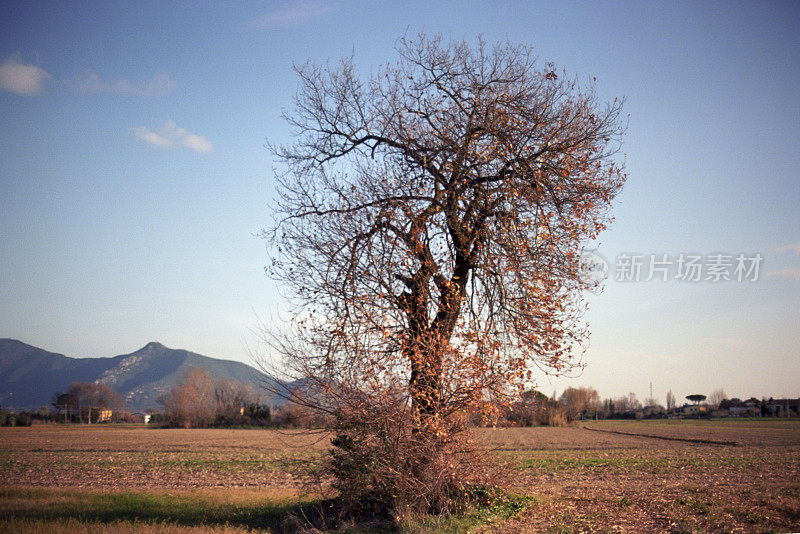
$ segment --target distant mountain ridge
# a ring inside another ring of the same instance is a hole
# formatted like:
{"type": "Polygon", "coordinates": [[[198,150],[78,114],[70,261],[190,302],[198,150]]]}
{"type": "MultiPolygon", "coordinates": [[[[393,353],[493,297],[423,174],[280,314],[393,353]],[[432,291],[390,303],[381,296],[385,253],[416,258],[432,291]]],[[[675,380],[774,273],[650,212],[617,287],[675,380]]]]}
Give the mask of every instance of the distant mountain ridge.
{"type": "Polygon", "coordinates": [[[49,352],[14,339],[2,338],[0,342],[0,403],[3,407],[17,410],[34,409],[49,405],[54,393],[66,391],[73,382],[101,382],[121,393],[131,411],[159,407],[158,397],[176,385],[188,369],[194,367],[206,370],[218,378],[233,379],[251,385],[256,392],[262,395],[262,402],[279,404],[279,400],[271,398],[264,390],[266,384],[275,384],[274,378],[250,366],[240,362],[212,358],[184,350],[168,348],[157,342],[151,342],[133,353],[107,358],[71,358],[61,354],[49,352]]]}

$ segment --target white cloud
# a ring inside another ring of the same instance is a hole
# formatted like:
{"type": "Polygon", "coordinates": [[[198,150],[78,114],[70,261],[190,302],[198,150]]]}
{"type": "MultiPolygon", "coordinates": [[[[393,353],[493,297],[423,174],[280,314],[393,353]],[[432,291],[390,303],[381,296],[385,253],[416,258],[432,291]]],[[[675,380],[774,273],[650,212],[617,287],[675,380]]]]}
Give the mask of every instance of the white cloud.
{"type": "Polygon", "coordinates": [[[176,85],[167,74],[161,73],[157,74],[149,81],[138,83],[132,83],[126,79],[120,79],[115,82],[107,82],[101,79],[97,73],[93,71],[86,71],[75,78],[71,84],[79,93],[110,93],[122,95],[145,96],[163,96],[172,90],[176,85]]]}
{"type": "Polygon", "coordinates": [[[213,145],[208,139],[200,135],[187,132],[184,128],[178,127],[174,121],[168,120],[164,126],[157,131],[153,131],[146,127],[137,127],[131,128],[137,138],[147,143],[157,147],[171,149],[179,145],[199,153],[207,153],[213,150],[213,145]]]}
{"type": "MultiPolygon", "coordinates": [[[[120,79],[114,82],[103,81],[96,72],[89,70],[69,80],[57,80],[57,84],[68,86],[81,93],[111,93],[121,95],[146,96],[162,96],[170,92],[177,84],[165,73],[156,74],[152,79],[143,82],[133,83],[126,79],[120,79]]],[[[15,55],[8,58],[0,66],[0,88],[12,92],[23,95],[33,95],[43,92],[46,81],[53,79],[51,75],[39,67],[21,63],[19,57],[15,55]]]]}
{"type": "Polygon", "coordinates": [[[213,147],[210,141],[204,137],[199,135],[187,133],[182,142],[183,146],[197,152],[203,153],[210,152],[213,148],[213,147]]]}
{"type": "Polygon", "coordinates": [[[174,142],[169,138],[157,133],[151,131],[145,127],[132,128],[136,137],[141,140],[145,141],[146,143],[164,148],[170,148],[174,146],[174,142]]]}
{"type": "Polygon", "coordinates": [[[772,278],[785,279],[796,280],[800,280],[800,268],[789,268],[781,270],[774,271],[767,273],[767,277],[772,278]]]}
{"type": "Polygon", "coordinates": [[[788,252],[796,252],[800,253],[800,242],[796,243],[783,246],[782,246],[776,249],[775,252],[779,253],[788,252]]]}
{"type": "Polygon", "coordinates": [[[9,57],[0,66],[0,87],[4,90],[27,96],[37,94],[43,91],[45,82],[52,76],[39,67],[32,65],[26,65],[19,63],[15,57],[9,57]]]}
{"type": "Polygon", "coordinates": [[[272,12],[265,16],[255,21],[255,25],[267,29],[290,26],[296,25],[308,19],[322,15],[333,10],[334,7],[332,3],[315,0],[300,0],[300,1],[289,3],[282,8],[272,12]]]}

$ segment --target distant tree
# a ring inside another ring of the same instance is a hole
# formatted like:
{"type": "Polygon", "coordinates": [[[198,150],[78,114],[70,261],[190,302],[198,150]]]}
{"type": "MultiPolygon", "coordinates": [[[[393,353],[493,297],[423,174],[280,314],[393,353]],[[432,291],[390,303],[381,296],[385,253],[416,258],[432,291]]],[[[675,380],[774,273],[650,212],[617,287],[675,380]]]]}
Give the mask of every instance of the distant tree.
{"type": "Polygon", "coordinates": [[[27,411],[23,411],[12,415],[14,419],[13,424],[15,426],[32,426],[32,416],[31,412],[27,411]]]}
{"type": "Polygon", "coordinates": [[[719,407],[725,409],[729,409],[732,407],[739,407],[744,406],[744,402],[740,399],[735,397],[730,399],[725,399],[720,403],[719,407]]]}
{"type": "Polygon", "coordinates": [[[562,405],[554,398],[548,398],[546,394],[540,392],[534,389],[528,389],[521,394],[518,400],[510,404],[508,408],[506,418],[509,423],[516,426],[536,426],[540,425],[555,426],[561,426],[566,423],[566,417],[562,405]]]}
{"type": "Polygon", "coordinates": [[[172,424],[186,428],[207,426],[213,423],[217,414],[217,397],[215,389],[213,376],[207,371],[196,368],[191,368],[186,372],[177,385],[159,399],[164,407],[165,415],[172,424]]]}
{"type": "Polygon", "coordinates": [[[254,403],[249,403],[245,408],[245,415],[251,424],[258,426],[266,426],[272,423],[272,410],[270,406],[260,404],[256,402],[254,403]]]}
{"type": "Polygon", "coordinates": [[[74,382],[67,391],[76,397],[80,406],[103,409],[109,409],[114,410],[123,408],[125,404],[121,394],[107,385],[102,383],[90,382],[74,382]]]}
{"type": "Polygon", "coordinates": [[[633,391],[626,396],[617,397],[614,401],[615,413],[618,415],[632,414],[643,407],[633,391]]]}
{"type": "Polygon", "coordinates": [[[720,407],[721,403],[726,399],[726,392],[722,389],[715,389],[708,398],[708,404],[712,407],[716,409],[720,407]]]}
{"type": "Polygon", "coordinates": [[[541,407],[546,405],[547,399],[546,395],[534,389],[528,389],[521,394],[518,399],[509,406],[508,413],[506,417],[511,424],[517,426],[534,426],[538,423],[537,418],[537,414],[541,407]]]}
{"type": "Polygon", "coordinates": [[[58,392],[53,395],[51,403],[53,407],[57,409],[62,409],[64,406],[77,408],[78,404],[78,400],[76,396],[70,393],[58,393],[58,392]]]}
{"type": "Polygon", "coordinates": [[[235,417],[243,415],[246,407],[254,404],[256,399],[256,394],[250,386],[236,380],[220,379],[216,379],[214,382],[215,395],[217,404],[217,416],[221,415],[229,417],[235,417]]]}
{"type": "Polygon", "coordinates": [[[585,410],[596,410],[600,402],[600,397],[598,393],[594,388],[584,387],[577,388],[569,387],[560,396],[559,401],[569,422],[579,419],[585,410]]]}
{"type": "Polygon", "coordinates": [[[273,418],[274,423],[282,427],[295,428],[309,428],[315,425],[315,418],[321,415],[316,411],[302,404],[296,403],[285,403],[274,411],[273,418]]]}
{"type": "Polygon", "coordinates": [[[66,420],[71,420],[76,416],[80,422],[96,420],[97,411],[105,409],[120,410],[124,408],[125,403],[120,393],[103,383],[89,382],[73,382],[65,393],[55,393],[52,402],[53,407],[58,411],[62,411],[66,420]]]}
{"type": "Polygon", "coordinates": [[[688,400],[697,404],[707,399],[706,395],[700,394],[693,394],[685,397],[688,400]]]}
{"type": "Polygon", "coordinates": [[[0,426],[31,426],[32,422],[32,417],[30,412],[25,411],[12,413],[4,409],[0,408],[0,426]]]}
{"type": "Polygon", "coordinates": [[[186,372],[177,385],[161,397],[160,401],[164,407],[164,415],[171,425],[187,428],[209,426],[215,424],[225,425],[236,424],[246,424],[251,422],[245,414],[248,410],[252,413],[258,413],[260,419],[265,413],[258,409],[255,394],[250,387],[238,381],[216,378],[208,371],[197,368],[191,368],[186,372]]]}
{"type": "Polygon", "coordinates": [[[46,406],[42,406],[36,411],[35,415],[36,419],[43,421],[53,422],[55,419],[57,414],[51,410],[46,406]]]}
{"type": "Polygon", "coordinates": [[[662,408],[663,410],[663,406],[653,397],[649,397],[644,400],[643,406],[649,408],[662,408]]]}
{"type": "Polygon", "coordinates": [[[676,399],[672,391],[670,390],[669,390],[666,395],[666,406],[668,411],[672,410],[676,405],[676,399]]]}

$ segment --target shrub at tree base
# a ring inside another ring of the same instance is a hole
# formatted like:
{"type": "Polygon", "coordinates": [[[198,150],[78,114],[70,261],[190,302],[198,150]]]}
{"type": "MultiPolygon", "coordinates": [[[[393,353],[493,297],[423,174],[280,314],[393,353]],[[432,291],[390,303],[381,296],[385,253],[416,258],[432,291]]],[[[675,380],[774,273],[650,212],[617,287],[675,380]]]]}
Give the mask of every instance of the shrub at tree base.
{"type": "Polygon", "coordinates": [[[335,433],[332,443],[334,447],[320,473],[327,479],[332,479],[332,486],[339,494],[340,512],[349,515],[384,519],[401,518],[409,515],[451,513],[461,512],[471,504],[482,504],[499,484],[501,473],[496,464],[488,461],[469,441],[462,420],[440,421],[440,430],[420,430],[416,428],[408,411],[398,407],[380,408],[373,406],[368,415],[364,412],[337,414],[335,433]]]}

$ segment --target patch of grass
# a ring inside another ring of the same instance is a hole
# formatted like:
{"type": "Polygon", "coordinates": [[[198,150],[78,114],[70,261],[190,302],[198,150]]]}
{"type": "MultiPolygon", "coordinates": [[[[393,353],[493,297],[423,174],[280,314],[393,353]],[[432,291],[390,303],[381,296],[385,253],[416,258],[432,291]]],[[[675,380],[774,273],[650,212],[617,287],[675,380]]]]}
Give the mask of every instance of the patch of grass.
{"type": "Polygon", "coordinates": [[[680,497],[675,500],[676,504],[684,506],[688,508],[688,510],[697,515],[705,515],[709,514],[710,510],[710,503],[704,500],[697,498],[688,498],[680,497]]]}
{"type": "MultiPolygon", "coordinates": [[[[314,518],[325,505],[322,501],[289,497],[269,499],[260,496],[257,490],[235,492],[230,490],[178,491],[157,490],[137,492],[25,488],[0,488],[0,532],[145,532],[149,533],[188,532],[240,533],[254,530],[281,531],[289,516],[314,518]]],[[[459,515],[427,515],[398,518],[397,523],[365,521],[339,525],[336,531],[346,533],[392,532],[421,533],[425,532],[456,533],[511,518],[535,502],[532,497],[517,495],[499,495],[482,505],[477,505],[459,515]]],[[[296,520],[294,525],[302,525],[302,520],[296,520]]]]}
{"type": "Polygon", "coordinates": [[[457,515],[445,515],[437,516],[427,515],[402,518],[398,525],[400,532],[411,534],[432,532],[446,534],[454,534],[468,531],[477,527],[492,524],[496,522],[507,520],[517,515],[537,501],[531,496],[512,494],[503,494],[496,497],[486,504],[474,507],[463,514],[457,515]]]}
{"type": "Polygon", "coordinates": [[[268,529],[278,526],[287,515],[298,511],[310,502],[294,499],[272,500],[254,497],[252,493],[239,496],[233,493],[195,492],[179,492],[171,493],[159,491],[143,492],[45,490],[41,489],[11,489],[0,492],[3,503],[0,513],[0,524],[10,527],[14,524],[37,524],[50,523],[59,524],[76,521],[82,524],[101,524],[122,523],[156,525],[239,527],[247,529],[268,529]]]}
{"type": "Polygon", "coordinates": [[[678,469],[699,466],[700,461],[686,458],[681,459],[652,457],[642,458],[627,456],[609,456],[561,457],[538,456],[534,457],[520,458],[512,465],[518,469],[536,469],[550,471],[601,471],[624,472],[635,471],[639,472],[660,473],[666,472],[672,469],[678,469]]]}
{"type": "Polygon", "coordinates": [[[740,520],[753,525],[765,523],[766,519],[762,515],[750,509],[744,509],[736,507],[725,507],[725,512],[730,514],[740,520]]]}
{"type": "Polygon", "coordinates": [[[612,458],[600,458],[596,457],[576,458],[550,457],[534,457],[521,460],[517,465],[521,468],[526,468],[563,469],[578,470],[588,468],[611,468],[632,467],[637,465],[641,462],[635,458],[626,458],[622,457],[612,458]]]}
{"type": "Polygon", "coordinates": [[[625,472],[635,471],[639,473],[661,474],[686,469],[705,469],[758,470],[763,467],[763,462],[758,462],[751,458],[744,458],[732,456],[726,457],[660,457],[656,456],[640,457],[628,455],[615,456],[608,456],[599,451],[589,451],[590,455],[578,457],[569,457],[535,456],[521,457],[517,454],[516,461],[510,464],[518,469],[537,469],[551,471],[600,471],[625,472]]]}
{"type": "Polygon", "coordinates": [[[186,526],[164,523],[150,523],[115,521],[110,523],[90,522],[84,522],[73,519],[50,521],[29,520],[25,519],[21,520],[12,519],[7,521],[0,521],[0,533],[53,534],[248,534],[253,531],[244,527],[226,526],[186,526]]]}

